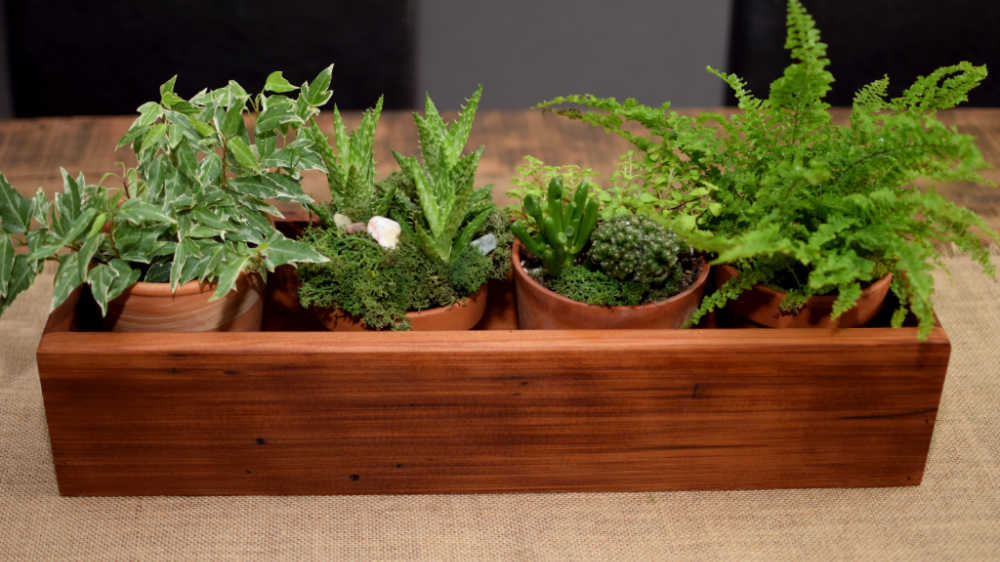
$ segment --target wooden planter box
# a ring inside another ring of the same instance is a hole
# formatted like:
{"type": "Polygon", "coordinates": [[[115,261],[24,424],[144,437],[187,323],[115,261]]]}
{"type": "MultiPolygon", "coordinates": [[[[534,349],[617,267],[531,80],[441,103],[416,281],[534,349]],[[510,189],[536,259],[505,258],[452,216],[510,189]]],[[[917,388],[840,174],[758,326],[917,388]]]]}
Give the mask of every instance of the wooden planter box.
{"type": "Polygon", "coordinates": [[[921,480],[951,349],[945,332],[937,326],[927,342],[917,342],[915,328],[871,327],[841,330],[716,329],[640,331],[515,331],[510,285],[494,285],[483,331],[426,333],[337,333],[314,331],[315,323],[297,307],[287,271],[273,277],[266,296],[265,333],[123,334],[83,331],[93,313],[83,297],[53,312],[38,347],[37,359],[60,493],[68,495],[431,493],[716,489],[919,485],[921,480]]]}

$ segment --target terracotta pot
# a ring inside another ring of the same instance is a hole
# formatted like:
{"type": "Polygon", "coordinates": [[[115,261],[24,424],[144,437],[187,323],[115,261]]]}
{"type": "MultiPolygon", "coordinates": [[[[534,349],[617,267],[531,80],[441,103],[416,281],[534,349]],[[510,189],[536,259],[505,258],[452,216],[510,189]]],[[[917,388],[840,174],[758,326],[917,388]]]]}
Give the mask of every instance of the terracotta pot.
{"type": "MultiPolygon", "coordinates": [[[[888,274],[863,290],[858,303],[835,320],[831,320],[830,315],[837,296],[816,296],[807,300],[805,307],[795,313],[782,312],[779,306],[786,293],[758,284],[727,305],[726,310],[730,313],[759,325],[774,328],[847,328],[860,326],[867,323],[879,313],[890,288],[892,275],[888,274]]],[[[716,284],[720,285],[738,274],[738,270],[731,265],[723,264],[716,269],[716,284]]]]}
{"type": "Polygon", "coordinates": [[[522,246],[519,241],[515,241],[512,251],[512,255],[519,329],[635,329],[680,328],[700,304],[710,267],[704,262],[694,283],[682,292],[665,300],[642,305],[609,307],[592,305],[573,300],[551,291],[533,279],[521,266],[520,253],[522,246]]]}
{"type": "Polygon", "coordinates": [[[257,331],[261,329],[263,305],[259,292],[252,282],[253,276],[243,273],[237,279],[236,288],[220,299],[209,301],[216,288],[216,284],[203,284],[193,281],[180,286],[175,292],[171,292],[169,283],[156,283],[138,282],[109,304],[105,325],[112,331],[129,332],[257,331]]]}
{"type": "MultiPolygon", "coordinates": [[[[420,331],[467,330],[475,326],[483,316],[486,307],[488,291],[488,284],[483,284],[477,292],[454,304],[405,314],[411,325],[411,330],[420,331]]],[[[330,330],[335,331],[363,331],[368,329],[364,323],[336,308],[313,308],[320,321],[330,330]]]]}

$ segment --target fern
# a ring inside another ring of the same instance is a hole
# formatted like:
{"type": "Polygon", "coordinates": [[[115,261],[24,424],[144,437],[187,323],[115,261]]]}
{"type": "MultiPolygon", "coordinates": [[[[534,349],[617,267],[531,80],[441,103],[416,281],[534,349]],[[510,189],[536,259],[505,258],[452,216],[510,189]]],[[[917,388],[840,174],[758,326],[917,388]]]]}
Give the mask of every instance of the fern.
{"type": "Polygon", "coordinates": [[[892,320],[898,326],[910,311],[919,319],[919,336],[926,337],[933,326],[931,269],[941,265],[940,247],[950,244],[973,257],[988,276],[995,277],[986,243],[1000,243],[1000,237],[973,213],[946,200],[930,188],[913,188],[914,181],[990,183],[980,173],[988,167],[971,136],[956,132],[936,119],[935,112],[956,106],[986,77],[987,68],[964,62],[941,68],[917,80],[898,97],[888,98],[889,78],[884,76],[861,88],[854,97],[849,125],[833,124],[825,98],[833,82],[826,49],[814,22],[798,0],[788,0],[786,47],[794,60],[773,83],[766,99],[755,98],[740,77],[708,69],[726,82],[737,96],[740,112],[727,118],[709,113],[688,121],[668,111],[665,103],[660,110],[586,96],[563,96],[538,106],[603,128],[630,140],[641,153],[645,185],[670,186],[663,194],[667,221],[696,248],[717,254],[716,262],[738,263],[742,281],[728,283],[705,299],[693,322],[759,281],[788,292],[782,308],[793,309],[811,296],[837,293],[832,316],[837,317],[853,307],[862,287],[888,272],[893,274],[892,290],[901,303],[892,320]],[[626,125],[629,121],[645,126],[647,136],[626,125]],[[584,106],[584,110],[559,108],[566,102],[584,106]]]}

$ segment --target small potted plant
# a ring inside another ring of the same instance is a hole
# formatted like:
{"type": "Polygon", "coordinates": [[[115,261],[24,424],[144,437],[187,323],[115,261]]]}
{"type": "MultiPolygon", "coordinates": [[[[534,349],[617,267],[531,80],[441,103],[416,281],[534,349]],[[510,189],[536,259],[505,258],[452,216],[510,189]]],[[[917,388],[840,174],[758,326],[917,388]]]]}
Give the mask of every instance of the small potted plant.
{"type": "Polygon", "coordinates": [[[561,108],[557,113],[600,126],[631,141],[643,155],[640,166],[649,183],[662,186],[671,224],[689,243],[716,256],[721,286],[705,299],[691,321],[730,302],[729,310],[767,326],[849,326],[863,324],[878,311],[881,300],[890,289],[900,303],[890,321],[899,327],[911,311],[918,319],[920,338],[926,338],[933,326],[931,269],[938,263],[942,245],[952,245],[972,256],[992,278],[994,274],[986,242],[1000,240],[977,215],[944,199],[927,186],[913,187],[915,180],[987,182],[978,172],[987,166],[970,135],[961,134],[936,120],[936,111],[957,106],[986,75],[986,68],[965,62],[941,68],[917,80],[898,97],[888,98],[888,77],[879,78],[856,93],[848,125],[835,124],[824,99],[833,81],[825,48],[813,21],[798,0],[789,0],[787,46],[794,61],[772,85],[767,99],[755,98],[738,77],[709,69],[733,87],[741,111],[729,117],[708,113],[692,118],[669,111],[669,103],[657,108],[586,95],[561,97],[539,104],[542,109],[577,103],[587,109],[561,108]],[[625,125],[629,120],[646,128],[649,134],[644,137],[625,125]]]}
{"type": "MultiPolygon", "coordinates": [[[[592,172],[571,166],[549,167],[528,156],[513,183],[521,187],[511,194],[522,199],[521,218],[510,227],[518,239],[512,258],[517,299],[518,322],[521,329],[679,328],[687,321],[700,302],[709,270],[704,260],[670,230],[657,222],[658,213],[650,213],[648,194],[621,166],[615,176],[614,187],[607,190],[594,186],[596,194],[591,197],[589,181],[582,179],[572,194],[564,193],[564,178],[592,178],[592,172]]],[[[631,154],[625,154],[622,161],[627,167],[631,162],[631,154]]]]}
{"type": "Polygon", "coordinates": [[[414,113],[422,159],[393,152],[401,169],[375,182],[374,136],[382,104],[366,112],[357,130],[348,134],[336,107],[333,113],[334,124],[333,147],[314,122],[306,132],[318,147],[327,170],[331,199],[328,205],[311,205],[321,224],[304,232],[302,239],[328,258],[328,262],[299,268],[301,305],[313,308],[327,327],[336,330],[386,329],[455,330],[472,328],[485,311],[487,280],[504,278],[508,273],[511,238],[507,222],[492,200],[490,187],[474,188],[475,173],[483,148],[463,155],[482,89],[478,88],[453,124],[444,121],[428,95],[423,116],[414,113]]]}
{"type": "Polygon", "coordinates": [[[33,282],[46,260],[57,261],[52,308],[60,306],[78,286],[86,285],[112,330],[139,331],[259,330],[262,307],[251,276],[265,274],[281,264],[325,261],[324,257],[304,243],[288,239],[274,229],[267,215],[280,215],[269,199],[311,203],[300,187],[300,171],[323,166],[309,139],[290,138],[330,97],[330,67],[302,86],[297,97],[283,95],[296,89],[278,72],[270,74],[261,93],[251,97],[236,81],[216,90],[203,90],[187,101],[174,92],[175,76],[160,87],[160,101],[142,104],[140,114],[117,146],[132,146],[139,165],[124,172],[122,189],[87,183],[82,175],[76,178],[63,171],[63,190],[51,202],[40,189],[31,200],[23,197],[0,175],[0,216],[5,234],[0,240],[0,312],[33,282]],[[243,119],[249,111],[255,116],[253,139],[243,119]],[[16,254],[15,247],[24,245],[26,252],[16,254]]]}

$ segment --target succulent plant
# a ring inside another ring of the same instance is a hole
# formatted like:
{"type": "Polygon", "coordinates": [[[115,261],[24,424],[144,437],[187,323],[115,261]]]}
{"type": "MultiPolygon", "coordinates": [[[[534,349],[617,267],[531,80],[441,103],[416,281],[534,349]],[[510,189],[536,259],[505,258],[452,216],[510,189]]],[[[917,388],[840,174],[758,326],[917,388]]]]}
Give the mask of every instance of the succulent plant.
{"type": "Polygon", "coordinates": [[[610,277],[622,281],[630,281],[652,287],[675,286],[679,288],[684,267],[682,254],[690,253],[690,249],[671,231],[643,215],[620,215],[601,222],[591,236],[591,247],[588,253],[589,260],[598,269],[610,277]]]}
{"type": "Polygon", "coordinates": [[[535,223],[539,236],[535,237],[531,236],[522,221],[517,221],[511,226],[511,230],[532,254],[539,258],[547,275],[558,277],[565,266],[573,261],[574,257],[582,251],[589,240],[597,221],[598,207],[597,202],[588,197],[588,189],[586,183],[581,183],[577,189],[571,202],[567,205],[563,199],[563,179],[557,176],[549,183],[546,206],[543,210],[536,197],[532,194],[527,195],[523,201],[524,211],[535,223]]]}

